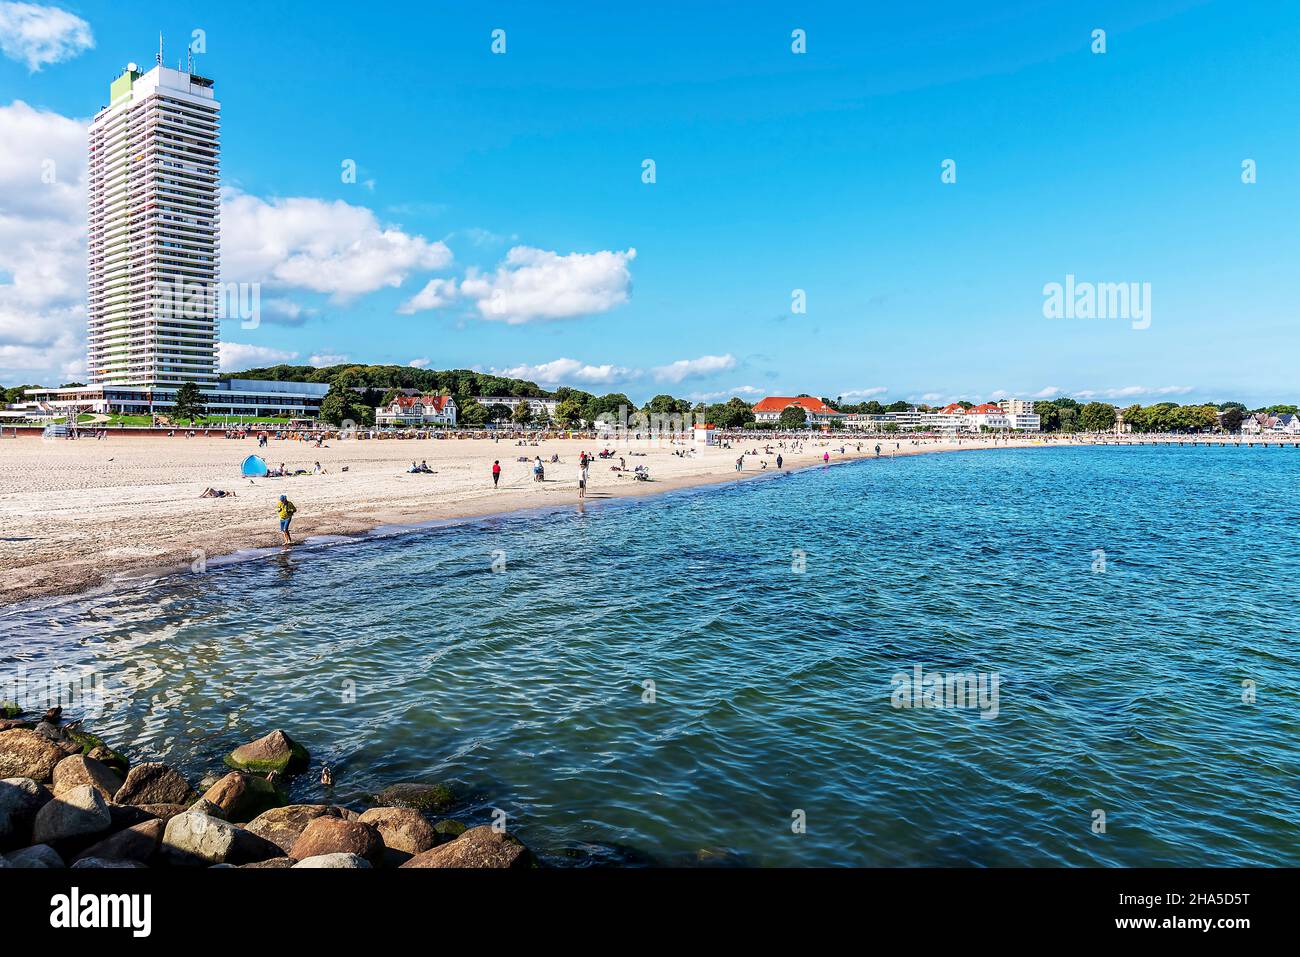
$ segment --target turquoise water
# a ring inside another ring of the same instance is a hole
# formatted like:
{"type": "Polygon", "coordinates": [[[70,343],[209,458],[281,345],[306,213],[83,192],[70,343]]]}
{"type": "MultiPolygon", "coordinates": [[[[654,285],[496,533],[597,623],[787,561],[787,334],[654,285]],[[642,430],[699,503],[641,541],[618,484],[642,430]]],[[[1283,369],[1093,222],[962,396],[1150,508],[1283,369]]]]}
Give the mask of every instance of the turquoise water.
{"type": "Polygon", "coordinates": [[[352,802],[395,780],[455,781],[464,821],[487,821],[496,807],[525,841],[552,863],[745,863],[757,865],[1300,865],[1300,656],[1294,612],[1300,581],[1300,527],[1294,509],[1300,449],[1062,448],[957,453],[871,461],[576,511],[513,516],[287,553],[164,581],[130,593],[0,613],[0,664],[92,664],[110,697],[94,728],[137,760],[166,759],[199,779],[235,744],[282,726],[337,772],[333,790],[305,777],[292,784],[294,800],[352,802]],[[924,670],[982,672],[999,678],[998,710],[893,708],[894,674],[924,670]],[[794,549],[806,552],[806,571],[792,572],[794,549]],[[1244,681],[1255,682],[1256,702],[1242,702],[1244,681]],[[795,811],[805,812],[806,832],[792,830],[795,811]],[[1105,812],[1105,833],[1093,833],[1096,810],[1105,812]],[[490,569],[498,549],[506,571],[490,569]]]}

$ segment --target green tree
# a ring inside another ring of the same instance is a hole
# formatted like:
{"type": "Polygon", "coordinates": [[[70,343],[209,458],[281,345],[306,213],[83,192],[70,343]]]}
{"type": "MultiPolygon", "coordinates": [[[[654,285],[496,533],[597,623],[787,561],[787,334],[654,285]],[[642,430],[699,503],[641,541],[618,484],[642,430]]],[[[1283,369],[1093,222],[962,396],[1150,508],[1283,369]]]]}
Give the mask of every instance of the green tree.
{"type": "Polygon", "coordinates": [[[1243,409],[1239,408],[1231,407],[1224,410],[1220,422],[1224,431],[1231,433],[1239,432],[1245,416],[1243,409]]]}
{"type": "Polygon", "coordinates": [[[566,398],[559,403],[556,408],[556,419],[561,427],[571,429],[579,426],[583,418],[583,405],[575,398],[566,398]]]}
{"type": "Polygon", "coordinates": [[[198,385],[193,382],[187,382],[178,387],[172,411],[173,416],[178,420],[187,418],[192,425],[197,419],[205,415],[206,411],[198,385]]]}
{"type": "Polygon", "coordinates": [[[336,384],[331,386],[320,407],[320,419],[332,425],[341,426],[348,422],[358,425],[368,424],[372,420],[373,410],[367,410],[360,403],[360,396],[350,388],[341,387],[336,384]]]}
{"type": "Polygon", "coordinates": [[[515,407],[511,417],[514,423],[523,426],[530,424],[533,420],[533,415],[531,407],[529,403],[525,401],[520,401],[515,407]]]}
{"type": "Polygon", "coordinates": [[[782,430],[786,431],[803,429],[806,424],[806,411],[799,406],[791,405],[782,410],[778,419],[778,427],[782,430]]]}
{"type": "Polygon", "coordinates": [[[1108,404],[1100,402],[1090,402],[1080,410],[1078,417],[1079,425],[1082,430],[1088,432],[1101,432],[1113,429],[1116,418],[1116,411],[1114,407],[1108,404]]]}

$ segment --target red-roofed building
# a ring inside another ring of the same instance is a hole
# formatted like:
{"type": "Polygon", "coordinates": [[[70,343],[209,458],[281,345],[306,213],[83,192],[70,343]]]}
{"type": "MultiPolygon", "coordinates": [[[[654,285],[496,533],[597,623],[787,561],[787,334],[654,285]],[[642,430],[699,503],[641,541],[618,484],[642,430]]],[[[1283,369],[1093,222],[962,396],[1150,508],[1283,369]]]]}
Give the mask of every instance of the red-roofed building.
{"type": "Polygon", "coordinates": [[[776,423],[785,409],[794,406],[802,409],[805,414],[805,425],[827,425],[832,421],[845,419],[844,414],[833,409],[818,399],[806,396],[799,397],[768,397],[755,404],[753,409],[757,423],[776,423]]]}
{"type": "Polygon", "coordinates": [[[454,426],[456,422],[457,408],[453,397],[438,395],[397,395],[390,404],[376,409],[376,426],[418,427],[436,425],[454,426]]]}

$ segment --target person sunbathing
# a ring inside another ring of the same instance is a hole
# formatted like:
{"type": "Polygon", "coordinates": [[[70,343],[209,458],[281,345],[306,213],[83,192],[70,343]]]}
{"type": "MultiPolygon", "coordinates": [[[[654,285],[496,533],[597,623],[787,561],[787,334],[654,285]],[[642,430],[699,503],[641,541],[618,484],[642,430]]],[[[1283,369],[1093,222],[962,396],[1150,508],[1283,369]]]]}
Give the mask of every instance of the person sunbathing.
{"type": "Polygon", "coordinates": [[[232,491],[229,492],[208,487],[200,495],[201,498],[211,498],[236,497],[236,493],[232,491]]]}

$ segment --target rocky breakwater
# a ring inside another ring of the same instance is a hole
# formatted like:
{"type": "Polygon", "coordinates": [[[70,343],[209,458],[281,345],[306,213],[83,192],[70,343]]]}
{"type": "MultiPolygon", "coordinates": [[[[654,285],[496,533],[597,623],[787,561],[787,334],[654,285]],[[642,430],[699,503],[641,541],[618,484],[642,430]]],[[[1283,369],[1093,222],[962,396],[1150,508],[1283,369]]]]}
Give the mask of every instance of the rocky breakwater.
{"type": "Polygon", "coordinates": [[[188,868],[211,867],[361,869],[374,868],[524,868],[537,866],[536,858],[519,840],[492,825],[470,827],[445,815],[455,806],[453,792],[444,785],[402,782],[383,789],[363,810],[324,804],[289,804],[281,782],[312,767],[309,751],[280,729],[235,748],[224,760],[229,772],[205,779],[201,793],[176,769],[159,762],[134,763],[76,724],[64,726],[59,709],[52,709],[38,721],[24,720],[20,714],[6,714],[0,727],[0,868],[188,868]]]}

